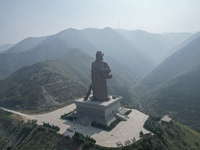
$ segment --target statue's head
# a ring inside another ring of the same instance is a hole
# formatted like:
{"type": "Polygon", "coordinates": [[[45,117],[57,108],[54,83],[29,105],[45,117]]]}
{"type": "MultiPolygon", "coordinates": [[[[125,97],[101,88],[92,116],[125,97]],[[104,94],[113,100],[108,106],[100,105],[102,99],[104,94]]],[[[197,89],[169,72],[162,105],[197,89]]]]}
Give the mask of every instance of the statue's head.
{"type": "Polygon", "coordinates": [[[103,60],[103,55],[104,55],[101,51],[97,51],[96,56],[96,60],[98,61],[103,60]]]}

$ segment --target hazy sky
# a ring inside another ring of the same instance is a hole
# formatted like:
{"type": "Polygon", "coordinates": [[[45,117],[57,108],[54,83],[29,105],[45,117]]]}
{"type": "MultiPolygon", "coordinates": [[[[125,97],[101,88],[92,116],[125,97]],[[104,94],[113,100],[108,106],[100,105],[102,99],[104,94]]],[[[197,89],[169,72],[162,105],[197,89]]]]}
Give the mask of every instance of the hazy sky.
{"type": "Polygon", "coordinates": [[[110,27],[115,29],[120,27],[124,29],[133,30],[139,29],[154,33],[171,32],[193,32],[200,31],[200,0],[0,0],[0,45],[10,43],[16,43],[27,37],[44,36],[54,34],[68,28],[82,29],[90,27],[99,28],[110,27]]]}

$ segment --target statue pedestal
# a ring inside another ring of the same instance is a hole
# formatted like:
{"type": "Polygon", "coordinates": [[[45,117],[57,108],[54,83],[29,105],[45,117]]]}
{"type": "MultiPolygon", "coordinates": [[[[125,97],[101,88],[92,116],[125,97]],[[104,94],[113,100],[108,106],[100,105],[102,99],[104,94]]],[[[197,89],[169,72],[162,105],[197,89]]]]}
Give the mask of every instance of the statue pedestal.
{"type": "Polygon", "coordinates": [[[115,115],[118,111],[120,108],[120,102],[122,98],[120,96],[119,98],[108,100],[110,101],[94,101],[90,100],[86,101],[84,99],[78,100],[77,100],[74,102],[76,106],[77,116],[79,116],[78,121],[82,124],[81,122],[85,122],[90,123],[94,121],[97,123],[100,123],[104,125],[108,125],[114,121],[115,119],[115,115]]]}

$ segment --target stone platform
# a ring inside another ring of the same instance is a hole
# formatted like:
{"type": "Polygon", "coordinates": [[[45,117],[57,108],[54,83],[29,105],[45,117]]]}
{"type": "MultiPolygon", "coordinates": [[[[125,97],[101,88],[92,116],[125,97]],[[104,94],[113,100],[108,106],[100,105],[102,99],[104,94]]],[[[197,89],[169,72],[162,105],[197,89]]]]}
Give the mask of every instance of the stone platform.
{"type": "Polygon", "coordinates": [[[115,114],[119,111],[120,107],[120,102],[122,98],[123,97],[119,97],[115,99],[111,99],[108,101],[92,101],[91,99],[86,101],[87,100],[81,99],[77,100],[74,102],[76,106],[76,112],[77,122],[79,122],[81,124],[89,124],[94,121],[97,123],[102,123],[100,124],[108,125],[114,121],[115,119],[115,114]]]}
{"type": "MultiPolygon", "coordinates": [[[[64,120],[60,118],[61,115],[72,112],[76,107],[74,103],[70,105],[62,108],[49,113],[44,114],[32,115],[25,114],[11,110],[10,110],[3,108],[2,109],[6,110],[24,117],[24,118],[29,119],[37,119],[37,124],[42,125],[44,121],[45,122],[50,124],[51,125],[58,126],[60,129],[59,134],[71,136],[74,134],[71,131],[69,135],[68,129],[75,129],[76,132],[82,133],[85,137],[88,136],[96,140],[96,144],[106,147],[118,147],[117,143],[121,142],[123,145],[127,140],[131,140],[130,141],[135,137],[136,141],[140,139],[140,133],[141,131],[145,134],[150,132],[143,128],[144,122],[148,119],[148,115],[144,114],[138,110],[132,109],[131,108],[132,112],[128,115],[129,119],[126,121],[121,121],[115,128],[110,131],[102,130],[102,129],[90,126],[84,126],[68,120],[64,120]]],[[[124,112],[119,111],[123,114],[124,112]]]]}

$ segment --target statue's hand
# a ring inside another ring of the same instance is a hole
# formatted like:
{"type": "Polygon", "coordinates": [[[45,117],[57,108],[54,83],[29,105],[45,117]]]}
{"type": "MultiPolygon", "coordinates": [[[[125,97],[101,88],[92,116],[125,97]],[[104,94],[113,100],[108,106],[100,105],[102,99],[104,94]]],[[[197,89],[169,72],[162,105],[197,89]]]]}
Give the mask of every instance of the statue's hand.
{"type": "Polygon", "coordinates": [[[103,68],[102,67],[101,72],[102,77],[109,79],[112,78],[112,74],[109,72],[112,71],[108,68],[103,68]]]}

